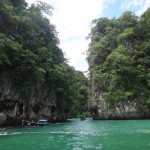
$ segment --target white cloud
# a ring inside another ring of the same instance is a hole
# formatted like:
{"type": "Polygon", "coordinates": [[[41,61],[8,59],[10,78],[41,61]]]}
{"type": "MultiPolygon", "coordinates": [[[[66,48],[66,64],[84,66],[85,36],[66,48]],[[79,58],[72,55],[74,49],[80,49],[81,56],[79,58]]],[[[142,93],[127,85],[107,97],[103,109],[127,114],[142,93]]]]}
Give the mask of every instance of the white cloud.
{"type": "Polygon", "coordinates": [[[68,59],[69,57],[69,61],[70,65],[75,66],[76,68],[76,69],[84,71],[87,70],[87,65],[85,61],[85,57],[86,57],[84,53],[85,53],[85,52],[88,48],[88,41],[85,41],[84,37],[83,39],[80,39],[76,40],[76,39],[71,41],[67,41],[67,45],[66,42],[62,42],[61,47],[65,50],[65,54],[66,52],[68,59]],[[78,64],[77,65],[77,66],[74,65],[78,64]],[[78,63],[80,62],[81,64],[78,63]]]}
{"type": "Polygon", "coordinates": [[[73,66],[78,70],[84,71],[88,69],[88,66],[85,60],[86,55],[81,54],[86,51],[88,47],[88,43],[85,39],[88,34],[90,31],[90,25],[91,21],[99,16],[101,16],[104,8],[103,9],[104,4],[104,0],[98,1],[100,0],[60,0],[62,1],[57,1],[55,7],[54,5],[54,9],[53,16],[51,21],[55,24],[59,33],[60,45],[60,46],[66,54],[69,59],[69,64],[73,66]]]}
{"type": "Polygon", "coordinates": [[[106,0],[107,5],[108,4],[111,4],[116,2],[116,0],[106,0]]]}
{"type": "Polygon", "coordinates": [[[150,0],[127,0],[122,3],[121,8],[124,10],[128,10],[132,8],[137,8],[138,10],[134,13],[139,16],[150,7],[150,0]]]}
{"type": "Polygon", "coordinates": [[[122,9],[130,9],[132,7],[142,6],[144,2],[144,0],[127,0],[123,2],[121,6],[122,9]]]}
{"type": "Polygon", "coordinates": [[[139,16],[142,15],[144,11],[146,11],[150,6],[150,0],[145,0],[145,3],[144,1],[143,6],[135,13],[139,16]]]}

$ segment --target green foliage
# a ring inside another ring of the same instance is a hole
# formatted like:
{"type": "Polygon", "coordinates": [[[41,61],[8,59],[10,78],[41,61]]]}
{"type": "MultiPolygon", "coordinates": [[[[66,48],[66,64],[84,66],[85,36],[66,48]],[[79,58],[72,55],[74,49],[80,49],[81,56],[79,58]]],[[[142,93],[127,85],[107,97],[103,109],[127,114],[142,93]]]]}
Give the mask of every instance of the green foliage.
{"type": "Polygon", "coordinates": [[[149,20],[150,16],[150,8],[141,16],[140,20],[134,13],[128,11],[124,13],[117,19],[113,19],[101,18],[94,21],[94,25],[91,31],[91,42],[89,48],[89,53],[88,60],[90,68],[90,77],[92,82],[91,85],[93,84],[97,86],[103,92],[103,96],[109,103],[111,107],[114,107],[115,103],[119,101],[137,101],[140,103],[144,103],[148,104],[150,95],[150,74],[149,70],[150,64],[150,43],[149,39],[150,37],[149,30],[150,24],[149,20]]]}
{"type": "Polygon", "coordinates": [[[43,13],[45,13],[49,15],[53,14],[52,13],[51,10],[53,9],[52,6],[51,6],[44,2],[38,1],[36,1],[36,8],[43,13]]]}
{"type": "Polygon", "coordinates": [[[88,88],[88,81],[84,74],[82,72],[78,71],[74,71],[74,75],[72,83],[73,83],[71,88],[73,92],[72,93],[73,98],[72,102],[71,111],[70,117],[80,117],[82,114],[87,113],[87,115],[85,115],[89,117],[88,114],[88,107],[87,103],[88,99],[88,92],[87,94],[88,88]]]}
{"type": "Polygon", "coordinates": [[[93,116],[92,115],[88,110],[87,112],[83,112],[76,117],[79,118],[83,118],[81,117],[85,118],[89,118],[93,116]]]}
{"type": "Polygon", "coordinates": [[[4,52],[5,42],[6,37],[5,34],[0,33],[0,65],[4,65],[5,64],[10,65],[11,63],[5,51],[4,52]]]}
{"type": "MultiPolygon", "coordinates": [[[[46,3],[38,1],[37,3],[31,5],[31,7],[27,7],[27,3],[23,0],[0,0],[0,75],[0,81],[5,79],[1,77],[4,77],[6,73],[9,77],[9,78],[13,83],[21,94],[23,102],[29,102],[32,96],[44,88],[48,88],[50,92],[54,94],[57,100],[57,107],[59,111],[68,113],[71,110],[75,114],[85,112],[87,112],[87,78],[80,72],[76,71],[71,67],[67,64],[62,51],[58,46],[59,42],[55,28],[45,16],[45,14],[52,15],[52,7],[46,3]]],[[[75,117],[78,115],[72,115],[75,117]]]]}

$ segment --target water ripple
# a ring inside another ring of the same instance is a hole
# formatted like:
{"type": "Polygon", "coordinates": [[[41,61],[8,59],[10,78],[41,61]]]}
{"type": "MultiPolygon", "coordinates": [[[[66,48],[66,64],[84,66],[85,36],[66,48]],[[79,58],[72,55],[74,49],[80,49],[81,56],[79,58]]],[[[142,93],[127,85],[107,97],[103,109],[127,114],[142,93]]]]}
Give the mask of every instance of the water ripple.
{"type": "Polygon", "coordinates": [[[70,135],[68,134],[72,135],[71,134],[75,135],[79,135],[88,136],[86,135],[91,136],[105,136],[108,134],[106,133],[100,134],[100,133],[86,132],[65,132],[60,131],[56,132],[0,132],[0,136],[5,136],[3,135],[7,136],[5,135],[9,136],[7,135],[13,135],[28,134],[58,134],[62,135],[65,134],[63,135],[67,134],[70,135]]]}

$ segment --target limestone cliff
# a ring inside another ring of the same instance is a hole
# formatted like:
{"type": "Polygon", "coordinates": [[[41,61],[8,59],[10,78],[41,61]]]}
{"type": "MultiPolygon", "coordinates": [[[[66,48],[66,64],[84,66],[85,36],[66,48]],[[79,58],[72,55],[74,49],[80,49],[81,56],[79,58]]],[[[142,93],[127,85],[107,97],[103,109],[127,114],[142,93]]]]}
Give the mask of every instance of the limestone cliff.
{"type": "Polygon", "coordinates": [[[6,80],[0,83],[0,126],[9,125],[7,126],[16,125],[21,125],[21,120],[23,119],[30,120],[34,120],[36,121],[41,118],[46,118],[51,122],[61,121],[65,121],[67,117],[67,115],[62,109],[61,111],[57,108],[56,103],[57,100],[55,95],[49,88],[45,86],[46,87],[41,86],[40,83],[36,83],[34,87],[33,88],[33,92],[29,95],[28,99],[27,99],[17,86],[10,80],[6,80]]]}
{"type": "Polygon", "coordinates": [[[150,37],[149,32],[147,25],[150,25],[149,19],[150,17],[150,9],[149,9],[143,13],[140,18],[136,16],[133,12],[128,11],[122,13],[121,17],[110,19],[106,17],[100,18],[93,20],[92,25],[91,31],[88,38],[91,40],[89,46],[87,53],[88,55],[87,59],[89,64],[90,91],[89,94],[89,106],[93,113],[94,119],[123,119],[150,118],[150,52],[149,41],[150,37]]]}
{"type": "Polygon", "coordinates": [[[101,90],[97,87],[93,85],[94,86],[91,86],[89,94],[89,107],[93,115],[93,119],[101,120],[106,119],[149,119],[150,117],[150,112],[148,108],[143,103],[136,101],[122,101],[118,101],[114,104],[113,108],[104,98],[103,95],[103,91],[101,90]]]}

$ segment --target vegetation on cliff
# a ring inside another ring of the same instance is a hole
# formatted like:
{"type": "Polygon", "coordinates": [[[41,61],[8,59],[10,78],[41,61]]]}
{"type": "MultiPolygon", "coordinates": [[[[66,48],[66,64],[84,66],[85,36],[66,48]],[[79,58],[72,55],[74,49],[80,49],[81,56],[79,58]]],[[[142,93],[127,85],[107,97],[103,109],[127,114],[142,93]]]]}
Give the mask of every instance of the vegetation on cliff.
{"type": "Polygon", "coordinates": [[[116,102],[121,101],[135,101],[140,103],[144,106],[148,108],[150,105],[150,9],[148,9],[140,18],[133,13],[129,11],[125,12],[118,18],[114,18],[110,19],[106,18],[100,18],[93,21],[93,26],[91,30],[91,34],[88,37],[92,39],[88,51],[88,60],[90,68],[90,84],[96,86],[99,90],[103,92],[103,96],[106,101],[108,101],[110,106],[113,107],[116,102]]]}
{"type": "MultiPolygon", "coordinates": [[[[68,65],[66,60],[61,49],[58,47],[59,41],[57,36],[57,32],[54,25],[50,23],[50,21],[43,14],[52,15],[52,7],[46,3],[40,2],[33,4],[29,7],[25,1],[26,0],[0,0],[0,81],[1,85],[4,85],[6,80],[8,80],[18,89],[18,93],[23,104],[24,105],[29,104],[31,99],[36,93],[40,93],[39,89],[48,88],[48,91],[54,94],[56,98],[56,109],[60,111],[60,113],[64,112],[67,114],[71,110],[73,110],[73,116],[76,117],[78,113],[78,108],[81,109],[79,112],[87,111],[87,106],[84,107],[84,103],[87,103],[87,80],[83,73],[77,71],[72,67],[68,65]]],[[[38,105],[37,104],[33,107],[33,111],[36,112],[40,111],[41,104],[37,101],[38,105]]],[[[6,110],[5,105],[1,105],[0,109],[1,113],[5,108],[6,110]]],[[[1,88],[0,95],[1,95],[3,88],[1,88]]],[[[44,98],[39,100],[44,102],[44,98]]],[[[9,100],[7,99],[3,104],[9,100]]]]}

